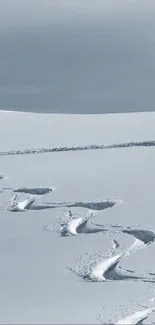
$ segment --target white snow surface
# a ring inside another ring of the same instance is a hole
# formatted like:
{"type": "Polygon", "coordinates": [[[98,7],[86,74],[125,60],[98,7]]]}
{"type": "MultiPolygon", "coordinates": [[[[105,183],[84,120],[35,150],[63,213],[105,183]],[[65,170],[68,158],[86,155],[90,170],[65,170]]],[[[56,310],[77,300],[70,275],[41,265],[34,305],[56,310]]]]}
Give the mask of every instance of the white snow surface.
{"type": "Polygon", "coordinates": [[[155,191],[155,147],[153,143],[155,139],[155,113],[144,113],[101,115],[65,115],[6,112],[0,111],[0,262],[0,323],[7,324],[94,324],[102,322],[107,323],[110,318],[115,324],[136,324],[145,318],[144,324],[155,320],[154,310],[155,270],[154,258],[155,250],[154,242],[155,222],[154,213],[155,191]],[[38,148],[77,147],[96,145],[114,145],[132,142],[146,142],[150,142],[150,146],[143,146],[102,149],[79,150],[30,154],[18,154],[24,150],[31,149],[36,152],[38,148]],[[45,226],[59,219],[63,221],[68,209],[78,218],[74,220],[71,216],[68,226],[70,232],[76,236],[61,236],[59,231],[45,231],[45,226]],[[102,281],[85,281],[74,272],[71,272],[72,264],[75,259],[78,270],[97,265],[101,266],[101,253],[104,257],[102,268],[96,269],[102,281]],[[131,279],[104,281],[104,272],[116,261],[125,274],[143,277],[149,281],[131,279]],[[13,190],[21,188],[52,188],[56,190],[44,195],[35,196],[23,193],[14,193],[13,190]],[[92,230],[88,232],[80,230],[83,221],[91,210],[89,219],[92,230]],[[133,230],[132,234],[122,233],[126,230],[133,230]],[[135,238],[134,230],[138,231],[139,237],[135,238]],[[11,211],[12,203],[18,208],[11,211]],[[99,311],[102,307],[104,311],[101,316],[99,311]],[[66,202],[70,202],[69,208],[65,206],[66,202]],[[102,231],[96,232],[97,227],[102,231]],[[6,151],[9,155],[2,155],[6,151]],[[35,201],[29,205],[30,200],[35,201]]]}
{"type": "Polygon", "coordinates": [[[106,260],[101,263],[100,263],[94,267],[94,269],[92,271],[92,277],[97,279],[97,281],[101,281],[105,280],[105,279],[104,275],[107,270],[116,263],[123,257],[124,253],[120,254],[119,254],[115,256],[110,257],[106,260]]]}
{"type": "Polygon", "coordinates": [[[143,311],[138,311],[133,314],[130,315],[120,320],[115,324],[119,325],[127,325],[129,324],[134,325],[141,321],[147,317],[153,312],[155,311],[155,308],[150,308],[148,309],[147,309],[143,311]]]}

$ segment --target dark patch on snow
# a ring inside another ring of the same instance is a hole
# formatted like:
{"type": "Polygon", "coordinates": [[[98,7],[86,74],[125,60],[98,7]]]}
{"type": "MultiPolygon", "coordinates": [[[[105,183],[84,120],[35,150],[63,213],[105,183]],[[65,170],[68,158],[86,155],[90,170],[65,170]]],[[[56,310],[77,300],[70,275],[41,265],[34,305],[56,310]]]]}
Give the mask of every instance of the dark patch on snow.
{"type": "Polygon", "coordinates": [[[57,207],[62,207],[73,208],[75,207],[86,208],[90,210],[94,210],[99,211],[104,210],[110,208],[111,208],[118,203],[119,203],[119,201],[113,200],[95,200],[91,201],[81,201],[69,202],[65,202],[51,203],[49,202],[44,204],[49,204],[50,206],[57,207]]]}
{"type": "Polygon", "coordinates": [[[155,240],[155,233],[151,231],[145,230],[139,230],[129,229],[131,230],[127,229],[123,229],[122,232],[130,235],[134,237],[139,240],[140,240],[145,244],[147,245],[154,242],[155,240]]]}
{"type": "Polygon", "coordinates": [[[22,193],[34,195],[43,195],[49,193],[53,191],[53,188],[21,188],[13,190],[14,193],[22,193]]]}
{"type": "Polygon", "coordinates": [[[96,228],[91,226],[92,225],[88,223],[88,220],[85,221],[78,226],[76,230],[78,234],[90,234],[102,232],[107,231],[109,230],[103,227],[101,230],[101,228],[97,228],[96,226],[96,228]]]}

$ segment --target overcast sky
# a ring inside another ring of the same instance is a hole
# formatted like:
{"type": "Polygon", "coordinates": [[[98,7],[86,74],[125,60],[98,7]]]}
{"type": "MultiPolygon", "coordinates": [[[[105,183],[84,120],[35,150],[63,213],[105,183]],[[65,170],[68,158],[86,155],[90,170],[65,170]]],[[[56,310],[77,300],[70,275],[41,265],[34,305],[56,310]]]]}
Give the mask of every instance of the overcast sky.
{"type": "Polygon", "coordinates": [[[82,0],[0,0],[0,27],[25,26],[43,26],[56,23],[62,25],[65,23],[76,24],[91,22],[101,20],[109,21],[109,23],[112,21],[130,21],[131,24],[136,21],[143,23],[150,20],[154,20],[155,0],[82,0]]]}
{"type": "Polygon", "coordinates": [[[119,112],[154,110],[155,96],[155,0],[149,0],[46,0],[0,0],[0,109],[12,109],[32,111],[45,111],[83,113],[119,112]]]}

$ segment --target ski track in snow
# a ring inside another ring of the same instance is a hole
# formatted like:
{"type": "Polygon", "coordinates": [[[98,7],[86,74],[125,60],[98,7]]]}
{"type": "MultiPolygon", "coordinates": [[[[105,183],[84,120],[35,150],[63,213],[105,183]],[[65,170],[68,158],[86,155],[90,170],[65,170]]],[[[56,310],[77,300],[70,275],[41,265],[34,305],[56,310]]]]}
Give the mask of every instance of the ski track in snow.
{"type": "Polygon", "coordinates": [[[53,189],[55,188],[43,188],[39,187],[41,188],[21,188],[13,190],[14,193],[23,193],[33,195],[44,195],[49,193],[55,190],[53,189]]]}
{"type": "Polygon", "coordinates": [[[99,211],[104,210],[108,208],[112,208],[114,205],[123,203],[123,201],[121,200],[116,200],[112,199],[107,200],[101,199],[97,199],[95,200],[88,201],[84,201],[66,202],[61,202],[53,203],[49,202],[45,204],[47,204],[54,208],[57,207],[78,208],[76,207],[82,208],[86,208],[90,210],[92,210],[99,211]]]}
{"type": "Polygon", "coordinates": [[[83,264],[81,264],[81,258],[78,262],[78,265],[70,269],[85,280],[95,282],[115,281],[130,280],[134,280],[151,283],[155,283],[155,278],[153,273],[148,273],[148,275],[152,275],[152,278],[148,277],[141,277],[134,275],[134,271],[128,270],[124,270],[120,267],[119,263],[124,257],[129,256],[131,252],[135,252],[139,249],[144,248],[154,242],[155,235],[153,232],[145,230],[130,230],[124,230],[123,232],[132,234],[131,235],[135,238],[135,242],[125,251],[117,255],[111,256],[119,246],[117,241],[113,240],[113,246],[114,252],[106,258],[105,257],[97,259],[96,256],[90,257],[94,260],[85,262],[90,265],[89,271],[85,275],[85,271],[83,274],[83,264]]]}
{"type": "Polygon", "coordinates": [[[138,281],[151,283],[155,283],[155,278],[153,277],[149,277],[147,273],[147,276],[137,276],[134,271],[126,270],[119,266],[120,261],[126,256],[126,252],[124,252],[116,255],[107,254],[109,255],[105,257],[100,251],[100,255],[97,251],[96,253],[90,254],[89,253],[85,254],[78,258],[73,258],[73,267],[69,268],[72,272],[81,277],[84,281],[97,282],[101,282],[124,281],[138,281]]]}
{"type": "Polygon", "coordinates": [[[41,196],[49,193],[55,190],[54,187],[46,188],[41,187],[31,188],[19,188],[13,189],[10,187],[3,187],[1,190],[1,192],[9,192],[25,194],[41,196]]]}
{"type": "Polygon", "coordinates": [[[151,315],[154,311],[155,313],[155,307],[151,307],[153,308],[144,309],[146,310],[137,311],[132,314],[128,315],[125,317],[119,320],[115,323],[113,324],[118,325],[126,325],[131,324],[133,325],[142,324],[144,320],[146,320],[150,314],[151,315]]]}
{"type": "MultiPolygon", "coordinates": [[[[84,254],[79,258],[73,257],[73,267],[68,269],[79,276],[85,281],[98,282],[129,281],[139,281],[155,284],[155,273],[150,272],[145,276],[137,276],[133,270],[123,269],[120,265],[121,260],[137,250],[142,249],[154,243],[155,239],[155,233],[149,230],[137,229],[112,225],[106,226],[93,223],[91,219],[97,212],[105,210],[123,202],[120,200],[96,200],[84,201],[45,203],[44,202],[36,203],[36,197],[32,196],[41,196],[54,191],[54,188],[45,188],[41,187],[27,188],[15,188],[17,189],[6,188],[2,188],[0,192],[7,191],[11,191],[15,194],[10,205],[7,210],[14,212],[24,212],[30,210],[40,210],[58,208],[85,208],[89,210],[88,214],[84,217],[73,215],[71,211],[67,212],[69,213],[64,221],[60,218],[46,226],[42,227],[46,230],[53,231],[58,231],[62,237],[92,234],[117,231],[117,233],[122,233],[134,237],[135,241],[126,251],[116,254],[115,251],[121,246],[114,238],[112,241],[112,250],[109,251],[107,256],[103,256],[102,252],[84,254]],[[18,201],[18,194],[24,194],[31,195],[31,198],[28,198],[23,201],[18,201]]],[[[130,142],[107,145],[92,145],[78,146],[30,149],[12,150],[4,152],[0,152],[0,156],[36,154],[73,151],[98,150],[122,148],[143,147],[155,147],[155,140],[150,141],[130,142]]],[[[131,324],[136,325],[141,324],[155,311],[155,307],[151,307],[129,313],[116,319],[111,322],[114,324],[120,325],[131,324]]],[[[0,180],[6,179],[4,175],[0,175],[0,180]]]]}
{"type": "Polygon", "coordinates": [[[91,221],[90,221],[93,216],[94,218],[95,214],[95,213],[91,211],[89,211],[87,215],[84,217],[77,216],[75,213],[75,215],[69,210],[70,211],[66,214],[64,219],[62,218],[58,218],[58,217],[48,225],[43,227],[46,230],[59,232],[62,237],[79,235],[82,234],[96,234],[96,233],[108,231],[110,229],[103,227],[105,226],[100,227],[100,225],[98,228],[96,224],[95,227],[91,221]]]}
{"type": "Polygon", "coordinates": [[[76,146],[67,146],[59,147],[39,148],[33,148],[14,150],[4,151],[0,152],[0,156],[18,155],[35,154],[51,153],[56,152],[78,151],[95,150],[113,149],[120,148],[142,147],[154,147],[155,145],[155,140],[149,140],[145,141],[136,141],[121,143],[115,144],[93,145],[95,144],[90,145],[76,146]]]}
{"type": "Polygon", "coordinates": [[[7,209],[10,211],[15,212],[22,212],[28,210],[40,210],[56,208],[60,208],[67,207],[67,208],[72,207],[81,207],[86,208],[90,210],[100,211],[105,209],[110,208],[117,204],[122,203],[122,201],[114,200],[103,200],[85,201],[69,202],[43,203],[35,203],[36,198],[32,198],[24,200],[25,201],[19,202],[17,199],[17,194],[13,199],[11,206],[7,209]]]}
{"type": "MultiPolygon", "coordinates": [[[[125,306],[121,305],[116,305],[109,311],[105,310],[104,306],[99,313],[98,317],[98,321],[102,324],[109,325],[109,324],[120,325],[130,325],[128,324],[137,325],[142,325],[144,321],[148,319],[149,316],[155,312],[155,306],[150,306],[152,305],[150,297],[149,296],[147,301],[146,298],[144,304],[142,302],[142,297],[140,302],[136,301],[130,302],[126,309],[125,306]],[[147,302],[147,307],[146,304],[146,300],[147,302]]],[[[150,324],[155,324],[152,322],[150,322],[150,324]]]]}
{"type": "Polygon", "coordinates": [[[155,233],[151,231],[147,230],[137,229],[123,229],[122,232],[132,236],[138,240],[142,242],[143,242],[144,245],[148,245],[154,242],[155,240],[155,233]]]}
{"type": "Polygon", "coordinates": [[[134,243],[132,244],[126,252],[126,255],[130,254],[131,252],[135,252],[140,249],[150,245],[154,243],[155,239],[155,233],[151,231],[147,230],[139,229],[123,229],[122,232],[129,235],[133,236],[135,239],[134,243]]]}

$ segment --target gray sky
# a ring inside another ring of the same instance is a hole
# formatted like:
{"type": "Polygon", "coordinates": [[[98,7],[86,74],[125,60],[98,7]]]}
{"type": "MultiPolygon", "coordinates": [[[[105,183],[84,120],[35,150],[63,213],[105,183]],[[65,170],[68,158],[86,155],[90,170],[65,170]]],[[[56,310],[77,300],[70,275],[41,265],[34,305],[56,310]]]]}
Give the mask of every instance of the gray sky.
{"type": "Polygon", "coordinates": [[[83,113],[92,113],[134,111],[154,110],[155,98],[155,66],[154,62],[155,54],[155,2],[150,0],[129,0],[50,0],[0,0],[0,108],[34,111],[45,111],[83,113]]]}
{"type": "Polygon", "coordinates": [[[151,16],[154,17],[155,4],[154,0],[84,0],[0,0],[0,26],[6,27],[13,26],[43,26],[55,22],[62,24],[66,22],[70,23],[77,22],[80,24],[81,21],[89,21],[101,19],[108,20],[132,20],[138,19],[142,20],[149,19],[151,16]]]}

